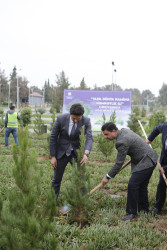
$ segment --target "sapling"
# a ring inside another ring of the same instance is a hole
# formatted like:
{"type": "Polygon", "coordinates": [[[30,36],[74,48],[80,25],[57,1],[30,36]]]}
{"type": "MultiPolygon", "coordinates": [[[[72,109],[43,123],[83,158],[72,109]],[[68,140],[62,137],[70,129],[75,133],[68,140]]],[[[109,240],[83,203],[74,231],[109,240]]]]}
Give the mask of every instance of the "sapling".
{"type": "Polygon", "coordinates": [[[73,159],[72,168],[72,172],[70,178],[70,183],[67,188],[66,193],[66,197],[67,201],[72,209],[71,210],[69,216],[70,221],[75,222],[81,227],[88,223],[90,219],[91,203],[89,198],[88,193],[90,189],[90,177],[85,163],[82,167],[80,161],[82,160],[84,153],[85,138],[84,129],[85,131],[84,125],[81,129],[80,140],[80,147],[77,151],[78,155],[77,161],[73,159]]]}
{"type": "Polygon", "coordinates": [[[7,197],[7,200],[2,202],[2,197],[0,197],[0,249],[36,250],[37,249],[57,249],[57,240],[54,234],[55,232],[55,228],[53,224],[54,218],[56,214],[56,202],[49,189],[45,197],[41,197],[41,191],[42,173],[38,167],[37,162],[37,153],[33,150],[29,150],[30,144],[28,138],[28,129],[23,127],[18,129],[19,146],[13,145],[13,157],[14,161],[13,172],[13,177],[15,181],[15,187],[11,189],[7,197]]]}
{"type": "MultiPolygon", "coordinates": [[[[112,153],[114,149],[114,143],[113,141],[109,141],[105,139],[103,133],[101,132],[98,136],[98,148],[103,154],[106,158],[108,160],[111,156],[112,153]]],[[[114,122],[112,123],[116,123],[116,115],[115,110],[110,117],[109,121],[114,122]]],[[[104,116],[104,112],[102,117],[103,119],[103,124],[105,123],[106,119],[105,114],[104,116]]]]}

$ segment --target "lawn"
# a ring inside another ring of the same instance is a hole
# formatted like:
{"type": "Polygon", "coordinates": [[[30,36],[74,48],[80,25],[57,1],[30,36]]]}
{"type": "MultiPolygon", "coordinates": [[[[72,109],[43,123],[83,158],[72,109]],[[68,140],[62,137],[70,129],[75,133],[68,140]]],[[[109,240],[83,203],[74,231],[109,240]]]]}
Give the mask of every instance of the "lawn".
{"type": "MultiPolygon", "coordinates": [[[[69,221],[70,213],[66,216],[61,215],[58,211],[56,215],[55,213],[54,224],[55,228],[54,235],[58,242],[58,249],[87,249],[91,250],[116,249],[167,249],[166,231],[167,229],[167,211],[166,206],[161,214],[154,217],[150,214],[140,214],[133,222],[124,222],[120,220],[125,214],[127,189],[127,185],[130,175],[130,165],[122,171],[104,187],[89,196],[88,201],[93,204],[92,208],[89,212],[91,220],[85,226],[81,227],[76,224],[69,221]]],[[[36,149],[38,155],[37,160],[37,167],[43,171],[43,174],[41,180],[41,198],[50,188],[51,182],[53,175],[53,170],[50,164],[47,137],[47,133],[39,137],[34,133],[29,133],[29,139],[31,142],[31,147],[36,149]]],[[[9,140],[10,146],[8,147],[4,147],[4,134],[0,134],[0,189],[3,200],[7,200],[7,195],[11,190],[17,188],[12,175],[12,171],[14,164],[12,153],[13,138],[10,136],[9,140]]],[[[106,174],[113,164],[116,156],[116,151],[115,149],[110,159],[106,160],[102,153],[98,151],[97,142],[97,136],[94,136],[94,142],[87,166],[87,171],[90,173],[91,189],[98,185],[106,174]]],[[[148,189],[149,193],[150,211],[152,210],[155,200],[156,189],[159,177],[158,167],[156,168],[151,178],[148,189]]],[[[61,188],[60,203],[58,210],[62,206],[67,204],[65,193],[66,193],[67,187],[70,181],[69,177],[71,172],[71,165],[68,165],[64,175],[61,188]]],[[[44,246],[43,249],[49,249],[48,247],[44,246]]],[[[2,235],[1,228],[0,229],[0,235],[2,235]]],[[[42,201],[40,206],[43,206],[42,201]]],[[[129,158],[126,159],[128,162],[129,158]]]]}

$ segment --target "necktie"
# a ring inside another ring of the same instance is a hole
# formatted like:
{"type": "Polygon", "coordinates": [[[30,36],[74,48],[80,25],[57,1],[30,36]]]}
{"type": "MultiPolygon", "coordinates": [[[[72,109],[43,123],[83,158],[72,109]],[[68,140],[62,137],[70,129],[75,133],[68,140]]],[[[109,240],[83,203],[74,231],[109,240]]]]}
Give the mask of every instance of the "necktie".
{"type": "Polygon", "coordinates": [[[73,137],[75,133],[75,124],[74,122],[71,130],[70,137],[73,137]]]}
{"type": "MultiPolygon", "coordinates": [[[[70,155],[72,150],[72,147],[71,142],[68,148],[67,147],[66,155],[69,156],[70,155]]],[[[71,138],[74,136],[75,132],[75,124],[74,122],[71,130],[70,137],[71,138]]]]}

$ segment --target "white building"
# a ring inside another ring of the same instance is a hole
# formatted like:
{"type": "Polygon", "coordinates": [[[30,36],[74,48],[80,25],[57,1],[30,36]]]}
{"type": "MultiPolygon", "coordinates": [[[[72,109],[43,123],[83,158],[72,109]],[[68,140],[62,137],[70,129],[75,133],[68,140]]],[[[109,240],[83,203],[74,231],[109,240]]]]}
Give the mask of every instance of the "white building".
{"type": "Polygon", "coordinates": [[[44,97],[38,93],[37,92],[33,92],[33,93],[29,95],[29,105],[33,105],[40,106],[44,104],[44,97]]]}

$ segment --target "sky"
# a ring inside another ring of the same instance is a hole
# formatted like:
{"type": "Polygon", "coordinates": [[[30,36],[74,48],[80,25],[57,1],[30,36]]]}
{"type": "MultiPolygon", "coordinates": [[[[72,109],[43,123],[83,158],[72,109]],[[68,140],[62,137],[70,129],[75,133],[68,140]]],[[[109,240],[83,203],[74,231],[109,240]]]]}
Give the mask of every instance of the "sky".
{"type": "Polygon", "coordinates": [[[164,82],[167,84],[167,37],[166,33],[167,15],[167,0],[27,0],[0,0],[1,11],[0,18],[0,69],[5,71],[5,73],[8,77],[15,65],[18,70],[19,76],[26,77],[29,82],[29,86],[37,85],[40,89],[44,85],[45,81],[49,79],[51,84],[55,85],[57,75],[63,70],[66,76],[73,87],[78,87],[83,77],[88,87],[93,88],[95,84],[99,87],[114,83],[120,85],[123,89],[128,88],[137,88],[141,91],[148,89],[157,97],[164,82]]]}

